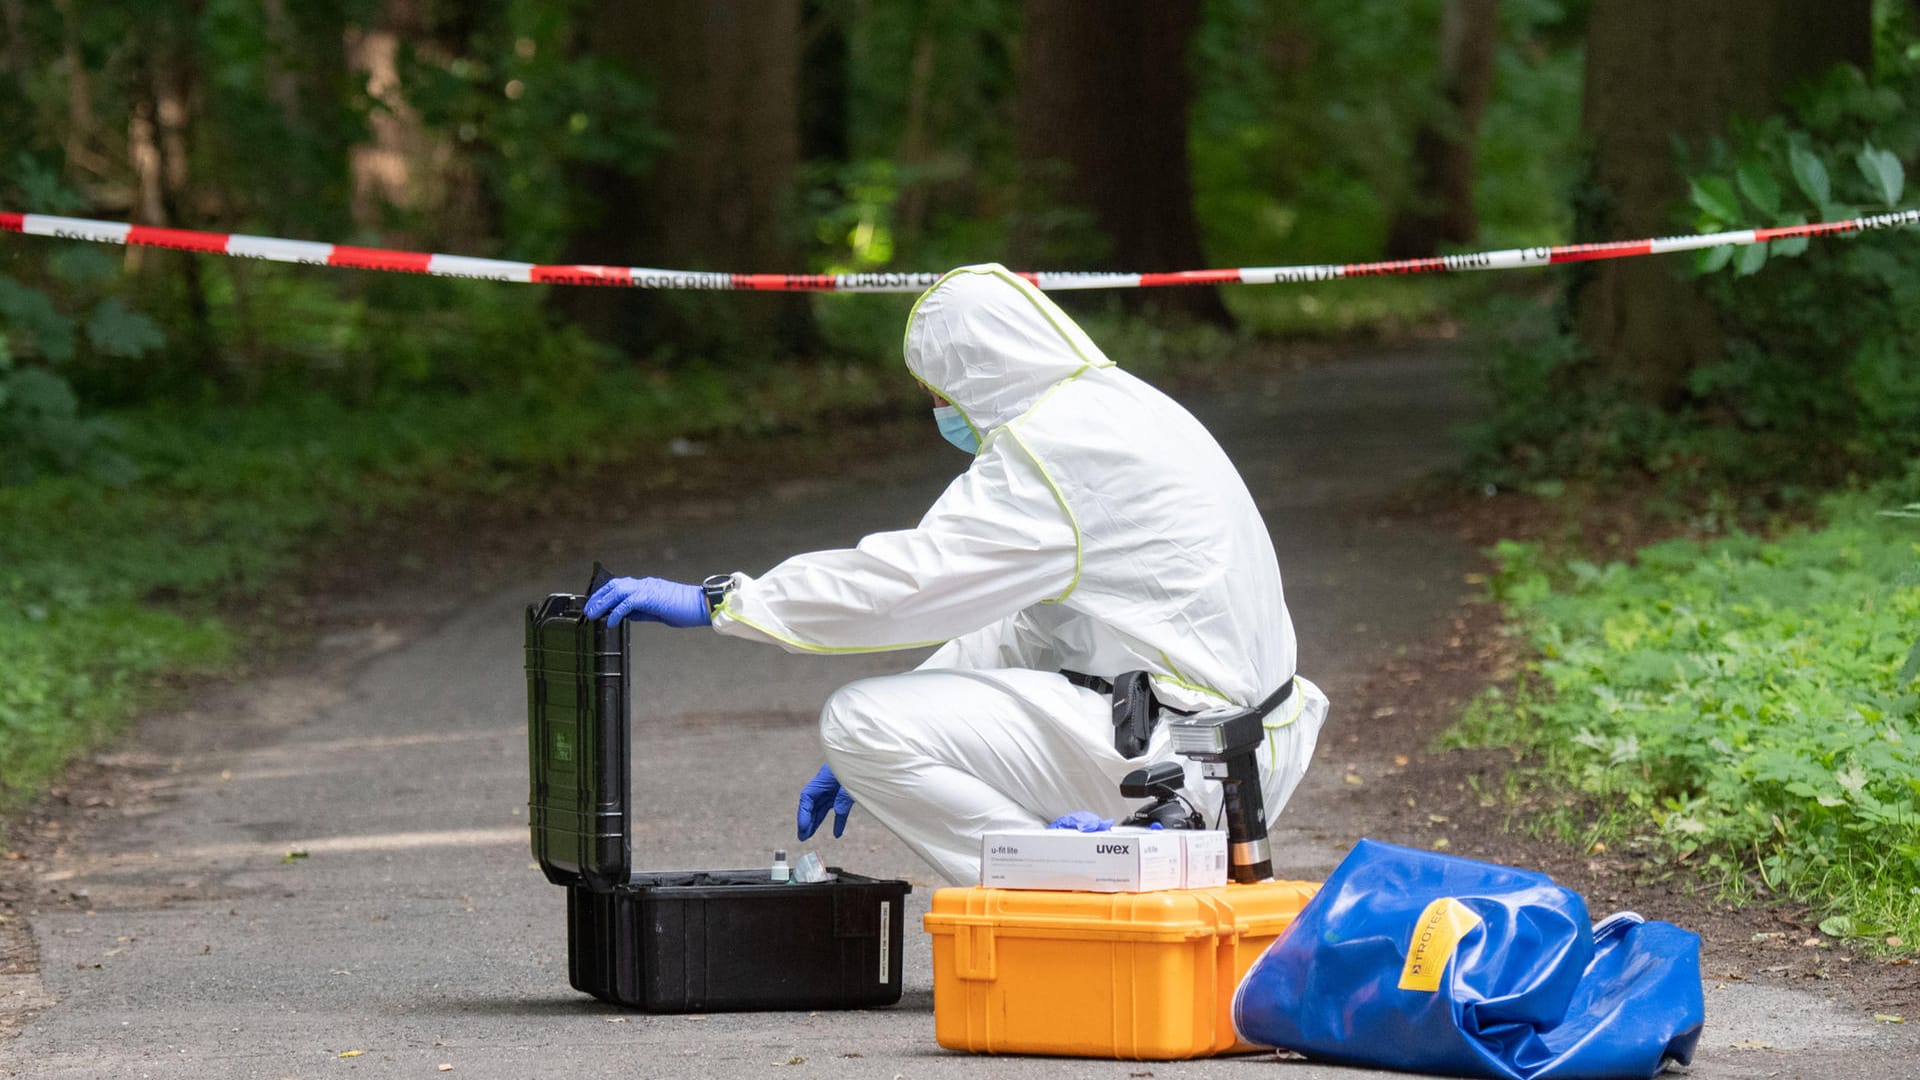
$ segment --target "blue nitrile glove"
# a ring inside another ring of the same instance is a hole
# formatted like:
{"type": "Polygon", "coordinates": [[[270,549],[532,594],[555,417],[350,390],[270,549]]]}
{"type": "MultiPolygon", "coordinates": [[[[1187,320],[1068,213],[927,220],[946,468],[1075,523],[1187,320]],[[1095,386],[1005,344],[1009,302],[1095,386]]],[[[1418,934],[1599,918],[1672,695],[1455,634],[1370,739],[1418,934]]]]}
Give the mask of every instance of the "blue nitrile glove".
{"type": "Polygon", "coordinates": [[[1111,829],[1113,824],[1112,820],[1102,818],[1089,811],[1075,811],[1060,817],[1049,823],[1048,829],[1070,829],[1085,833],[1107,831],[1111,829]]]}
{"type": "Polygon", "coordinates": [[[837,838],[843,835],[848,815],[855,804],[852,795],[837,781],[829,766],[823,765],[813,779],[804,786],[799,798],[796,818],[798,839],[804,841],[810,839],[825,820],[830,805],[834,813],[833,835],[837,838]]]}
{"type": "Polygon", "coordinates": [[[585,605],[584,612],[589,619],[597,619],[606,614],[609,627],[616,626],[625,618],[662,623],[671,627],[684,628],[709,625],[711,621],[704,592],[701,587],[653,577],[641,578],[622,577],[613,579],[594,592],[585,605]]]}

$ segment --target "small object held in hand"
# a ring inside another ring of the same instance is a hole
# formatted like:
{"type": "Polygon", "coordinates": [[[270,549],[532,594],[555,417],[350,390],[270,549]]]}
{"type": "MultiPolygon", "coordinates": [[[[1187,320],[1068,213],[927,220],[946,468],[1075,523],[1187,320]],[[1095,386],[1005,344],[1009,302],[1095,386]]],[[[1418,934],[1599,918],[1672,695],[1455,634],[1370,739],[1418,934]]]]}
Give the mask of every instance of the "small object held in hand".
{"type": "Polygon", "coordinates": [[[829,881],[830,877],[821,859],[816,853],[810,851],[803,853],[795,867],[795,880],[801,883],[819,883],[829,881]]]}

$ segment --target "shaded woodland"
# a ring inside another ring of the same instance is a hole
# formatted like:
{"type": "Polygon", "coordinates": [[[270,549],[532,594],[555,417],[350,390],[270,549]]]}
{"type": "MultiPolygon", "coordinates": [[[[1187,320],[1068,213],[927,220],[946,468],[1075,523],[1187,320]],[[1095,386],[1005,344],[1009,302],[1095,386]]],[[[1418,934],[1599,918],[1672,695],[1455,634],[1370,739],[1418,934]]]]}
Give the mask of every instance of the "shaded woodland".
{"type": "MultiPolygon", "coordinates": [[[[662,0],[607,9],[531,0],[40,4],[0,1],[0,204],[11,210],[531,260],[747,271],[929,270],[993,259],[1032,269],[1162,270],[1363,259],[1771,223],[1890,203],[1862,152],[1911,161],[1920,142],[1904,99],[1915,65],[1909,5],[1543,0],[1444,0],[1388,5],[1240,0],[920,0],[662,0]],[[1798,200],[1792,151],[1819,159],[1831,182],[1798,200]]],[[[0,318],[12,380],[34,376],[0,418],[19,432],[8,471],[17,477],[58,465],[60,417],[187,398],[243,403],[288,388],[363,399],[412,388],[469,390],[530,378],[528,356],[559,350],[661,368],[886,357],[899,305],[852,298],[567,289],[520,295],[354,273],[301,272],[168,251],[78,251],[37,240],[0,248],[0,318]]],[[[1637,259],[1438,294],[1419,286],[1342,287],[1187,288],[1072,298],[1077,307],[1258,337],[1392,330],[1476,312],[1486,296],[1532,295],[1518,354],[1494,357],[1488,376],[1508,410],[1486,445],[1506,470],[1646,468],[1675,429],[1735,428],[1792,441],[1839,428],[1867,432],[1883,465],[1911,447],[1871,433],[1917,408],[1907,357],[1829,362],[1885,337],[1810,310],[1780,327],[1773,283],[1749,282],[1765,249],[1710,277],[1685,259],[1637,259]],[[1588,437],[1571,449],[1524,422],[1552,398],[1554,423],[1588,437]]],[[[1817,252],[1825,288],[1866,275],[1897,310],[1914,279],[1817,252]]]]}

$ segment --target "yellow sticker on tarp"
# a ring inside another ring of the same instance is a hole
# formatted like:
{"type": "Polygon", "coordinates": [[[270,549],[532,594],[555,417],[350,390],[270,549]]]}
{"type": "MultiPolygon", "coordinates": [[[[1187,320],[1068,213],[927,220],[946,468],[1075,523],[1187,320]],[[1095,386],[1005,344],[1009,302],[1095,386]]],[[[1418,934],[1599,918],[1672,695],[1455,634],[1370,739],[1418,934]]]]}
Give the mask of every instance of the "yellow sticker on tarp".
{"type": "Polygon", "coordinates": [[[1443,897],[1432,902],[1424,909],[1417,922],[1398,986],[1404,990],[1436,992],[1448,961],[1466,933],[1481,922],[1481,918],[1463,903],[1453,897],[1443,897]]]}

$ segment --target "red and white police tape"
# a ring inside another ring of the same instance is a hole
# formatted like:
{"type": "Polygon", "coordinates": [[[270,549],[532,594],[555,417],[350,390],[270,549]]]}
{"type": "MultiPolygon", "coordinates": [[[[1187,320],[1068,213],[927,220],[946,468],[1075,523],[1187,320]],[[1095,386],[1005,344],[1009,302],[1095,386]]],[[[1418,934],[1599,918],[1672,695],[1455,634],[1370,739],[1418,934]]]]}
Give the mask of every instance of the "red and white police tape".
{"type": "MultiPolygon", "coordinates": [[[[732,273],[582,265],[548,265],[156,227],[55,216],[0,212],[0,230],[31,235],[229,255],[289,263],[413,273],[508,282],[666,289],[881,293],[920,292],[934,284],[941,274],[920,272],[831,274],[732,273]]],[[[1619,258],[1890,228],[1920,223],[1920,210],[1909,209],[1833,222],[1623,241],[1523,248],[1366,263],[1236,268],[1150,273],[1068,272],[1020,272],[1043,290],[1079,290],[1238,283],[1265,284],[1320,281],[1367,276],[1504,269],[1619,258]]]]}

